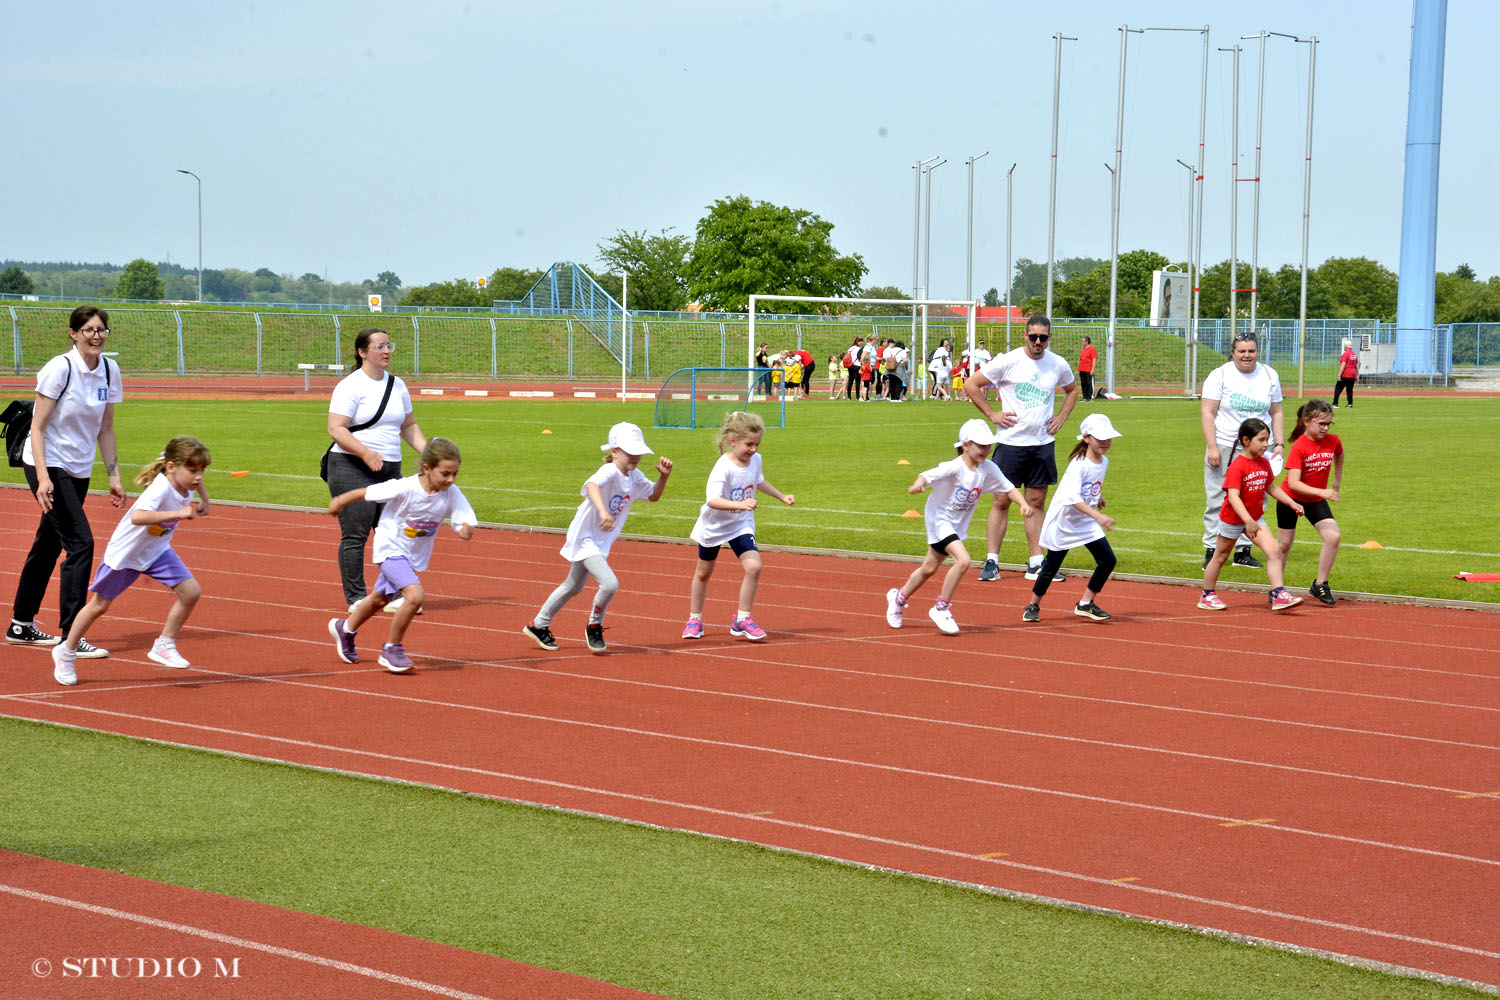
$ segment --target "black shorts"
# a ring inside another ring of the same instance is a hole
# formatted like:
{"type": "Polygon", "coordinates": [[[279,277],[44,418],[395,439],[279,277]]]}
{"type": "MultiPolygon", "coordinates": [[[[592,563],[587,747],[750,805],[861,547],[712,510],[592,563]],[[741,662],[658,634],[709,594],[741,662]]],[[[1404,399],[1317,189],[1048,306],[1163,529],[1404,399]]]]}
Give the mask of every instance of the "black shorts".
{"type": "Polygon", "coordinates": [[[1018,487],[1046,488],[1058,484],[1054,443],[1033,446],[996,445],[992,459],[1009,481],[1018,487]]]}
{"type": "MultiPolygon", "coordinates": [[[[736,557],[742,557],[746,552],[759,551],[753,535],[748,533],[734,537],[726,543],[736,557]]],[[[703,561],[714,562],[718,557],[721,546],[709,547],[698,545],[698,558],[703,561]]]]}
{"type": "MultiPolygon", "coordinates": [[[[1322,521],[1334,518],[1329,504],[1326,500],[1312,500],[1303,504],[1304,510],[1304,516],[1310,524],[1316,525],[1322,521]]],[[[1292,530],[1296,527],[1298,516],[1291,508],[1277,501],[1276,506],[1276,514],[1277,528],[1285,530],[1292,530]]]]}
{"type": "Polygon", "coordinates": [[[930,543],[930,548],[942,557],[948,556],[947,549],[950,544],[961,541],[957,534],[950,534],[936,543],[930,543]]]}

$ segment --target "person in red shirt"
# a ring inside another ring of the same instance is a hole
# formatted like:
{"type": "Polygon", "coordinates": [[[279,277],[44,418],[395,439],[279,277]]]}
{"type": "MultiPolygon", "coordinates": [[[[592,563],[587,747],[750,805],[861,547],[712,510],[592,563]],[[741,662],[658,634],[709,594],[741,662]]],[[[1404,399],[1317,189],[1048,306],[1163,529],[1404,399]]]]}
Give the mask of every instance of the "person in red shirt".
{"type": "Polygon", "coordinates": [[[1352,347],[1352,342],[1345,338],[1342,343],[1343,351],[1339,360],[1340,374],[1336,384],[1332,407],[1337,409],[1340,392],[1347,392],[1347,404],[1351,409],[1353,405],[1353,388],[1358,378],[1358,358],[1352,347]]]}
{"type": "Polygon", "coordinates": [[[1083,400],[1090,401],[1094,398],[1094,383],[1093,376],[1097,355],[1097,351],[1093,345],[1090,337],[1083,336],[1083,347],[1080,354],[1078,368],[1083,400]]]}
{"type": "MultiPolygon", "coordinates": [[[[1312,399],[1299,408],[1285,463],[1286,475],[1283,485],[1285,492],[1303,505],[1303,516],[1316,529],[1322,540],[1316,576],[1309,593],[1328,607],[1336,603],[1330,588],[1329,577],[1341,539],[1341,532],[1329,506],[1330,501],[1339,502],[1344,458],[1341,440],[1330,431],[1334,418],[1331,405],[1320,399],[1312,399]]],[[[1298,513],[1278,502],[1276,514],[1278,530],[1279,563],[1284,567],[1295,537],[1298,513]]]]}
{"type": "Polygon", "coordinates": [[[802,393],[805,398],[810,396],[812,382],[816,365],[814,356],[803,348],[798,348],[791,353],[795,355],[802,367],[802,393]]]}
{"type": "Polygon", "coordinates": [[[1219,572],[1228,559],[1237,539],[1244,534],[1267,554],[1266,569],[1271,589],[1269,599],[1272,611],[1285,610],[1302,603],[1302,599],[1289,593],[1283,585],[1282,563],[1275,557],[1279,550],[1269,528],[1261,521],[1267,494],[1299,514],[1304,512],[1302,505],[1288,496],[1276,482],[1271,465],[1265,456],[1270,440],[1270,429],[1264,421],[1251,417],[1241,423],[1224,480],[1226,497],[1220,512],[1216,547],[1204,568],[1204,581],[1198,608],[1223,611],[1227,606],[1215,593],[1219,572]]]}

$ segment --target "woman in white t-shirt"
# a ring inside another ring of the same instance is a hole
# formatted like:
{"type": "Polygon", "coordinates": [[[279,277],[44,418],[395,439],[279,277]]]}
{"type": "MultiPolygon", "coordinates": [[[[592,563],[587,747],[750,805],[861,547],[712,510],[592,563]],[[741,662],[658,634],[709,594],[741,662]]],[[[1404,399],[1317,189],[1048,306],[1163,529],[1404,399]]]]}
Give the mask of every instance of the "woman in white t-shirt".
{"type": "MultiPolygon", "coordinates": [[[[6,641],[13,644],[49,647],[57,645],[61,638],[41,630],[35,620],[58,558],[66,550],[59,581],[59,630],[66,636],[85,603],[93,563],[94,537],[83,507],[97,453],[103,458],[112,505],[120,508],[126,497],[119,471],[112,409],[123,397],[119,368],[102,354],[109,332],[109,314],[95,306],[78,306],[69,317],[69,334],[74,346],[67,353],[51,358],[38,372],[30,435],[23,449],[23,473],[41,509],[41,517],[17,585],[6,641]]],[[[109,654],[81,638],[76,647],[79,658],[100,658],[109,654]]]]}
{"type": "Polygon", "coordinates": [[[1040,603],[1057,574],[1068,552],[1075,547],[1085,547],[1096,560],[1096,566],[1074,610],[1075,615],[1095,621],[1108,621],[1111,616],[1094,602],[1115,568],[1116,558],[1105,534],[1116,525],[1113,518],[1103,514],[1102,486],[1108,466],[1107,453],[1114,438],[1121,436],[1106,415],[1094,412],[1083,419],[1078,438],[1044,519],[1040,534],[1040,542],[1046,553],[1033,585],[1032,600],[1023,611],[1023,622],[1039,622],[1040,603]]]}
{"type": "MultiPolygon", "coordinates": [[[[414,418],[409,392],[403,380],[387,372],[395,347],[386,331],[374,327],[360,330],[355,339],[354,349],[357,368],[336,385],[330,403],[327,428],[333,443],[328,460],[328,484],[331,498],[401,476],[402,440],[419,453],[425,448],[426,438],[414,418]]],[[[350,609],[365,598],[364,554],[367,540],[380,517],[381,504],[363,500],[345,505],[339,512],[340,534],[338,560],[344,595],[350,609]]],[[[400,599],[386,605],[386,611],[398,611],[400,599]]]]}
{"type": "MultiPolygon", "coordinates": [[[[1258,362],[1258,343],[1254,331],[1243,330],[1236,334],[1231,345],[1231,360],[1209,374],[1201,391],[1201,430],[1206,443],[1203,477],[1206,502],[1203,517],[1204,567],[1208,565],[1217,544],[1219,515],[1225,500],[1223,484],[1229,455],[1243,420],[1255,417],[1270,425],[1272,448],[1267,454],[1268,460],[1279,460],[1283,453],[1284,430],[1282,405],[1283,393],[1277,372],[1269,366],[1258,362]]],[[[1234,565],[1258,569],[1263,565],[1252,555],[1248,538],[1242,538],[1235,542],[1234,565]]]]}

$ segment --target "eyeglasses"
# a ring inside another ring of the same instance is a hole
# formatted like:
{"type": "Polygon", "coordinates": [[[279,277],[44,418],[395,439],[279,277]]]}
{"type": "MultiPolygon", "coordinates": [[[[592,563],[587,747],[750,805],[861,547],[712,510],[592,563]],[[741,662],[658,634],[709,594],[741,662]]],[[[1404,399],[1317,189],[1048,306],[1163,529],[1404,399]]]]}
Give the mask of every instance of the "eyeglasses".
{"type": "Polygon", "coordinates": [[[393,343],[387,342],[387,343],[371,345],[370,349],[375,350],[388,350],[393,351],[397,349],[393,343]]]}
{"type": "Polygon", "coordinates": [[[1235,334],[1233,338],[1233,343],[1247,342],[1258,342],[1257,334],[1251,331],[1243,331],[1235,334]]]}
{"type": "Polygon", "coordinates": [[[1328,419],[1326,420],[1313,420],[1312,423],[1326,428],[1333,426],[1335,419],[1328,419]]]}
{"type": "Polygon", "coordinates": [[[107,335],[110,333],[110,329],[106,327],[102,328],[84,328],[77,331],[78,333],[91,335],[94,334],[107,335]]]}
{"type": "Polygon", "coordinates": [[[1026,338],[1034,343],[1043,344],[1047,343],[1050,339],[1051,334],[1039,334],[1025,333],[1026,338]]]}

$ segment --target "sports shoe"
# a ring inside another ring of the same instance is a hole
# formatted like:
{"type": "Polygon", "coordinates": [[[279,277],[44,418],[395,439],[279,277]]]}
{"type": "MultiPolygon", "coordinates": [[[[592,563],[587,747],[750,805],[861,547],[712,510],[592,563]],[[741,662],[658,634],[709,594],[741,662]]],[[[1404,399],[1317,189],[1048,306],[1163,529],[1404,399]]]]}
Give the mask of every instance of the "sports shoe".
{"type": "Polygon", "coordinates": [[[1282,587],[1271,592],[1269,596],[1270,607],[1274,611],[1281,611],[1289,609],[1302,603],[1302,598],[1294,595],[1282,587]]]}
{"type": "Polygon", "coordinates": [[[766,637],[766,632],[749,617],[735,619],[730,627],[730,634],[735,637],[759,641],[766,637]]]}
{"type": "Polygon", "coordinates": [[[1074,614],[1095,621],[1107,621],[1113,616],[1093,602],[1083,602],[1075,605],[1074,614]]]}
{"type": "Polygon", "coordinates": [[[960,630],[953,617],[950,608],[939,608],[935,606],[928,611],[929,617],[943,633],[951,635],[958,634],[960,630]]]}
{"type": "Polygon", "coordinates": [[[686,624],[682,633],[682,638],[687,639],[698,639],[703,637],[704,632],[701,620],[696,618],[690,618],[686,624]]]}
{"type": "Polygon", "coordinates": [[[344,619],[333,618],[328,621],[328,631],[335,641],[335,647],[337,654],[342,661],[350,664],[357,663],[359,659],[355,643],[355,633],[347,631],[344,625],[344,619]]]}
{"type": "Polygon", "coordinates": [[[599,654],[606,652],[607,648],[603,633],[604,629],[602,623],[596,624],[592,623],[586,625],[585,638],[590,653],[599,654]]]}
{"type": "Polygon", "coordinates": [[[413,668],[413,663],[404,651],[403,643],[386,643],[377,661],[390,672],[396,674],[403,674],[411,672],[413,668]]]}
{"type": "Polygon", "coordinates": [[[545,650],[555,650],[560,649],[548,626],[538,626],[533,623],[528,623],[521,631],[536,642],[538,646],[545,650]]]}
{"type": "Polygon", "coordinates": [[[1223,610],[1227,609],[1228,605],[1220,599],[1215,591],[1203,591],[1197,606],[1198,608],[1206,610],[1223,610]]]}
{"type": "Polygon", "coordinates": [[[357,601],[350,604],[347,610],[351,615],[362,601],[357,601]]]}
{"type": "MultiPolygon", "coordinates": [[[[386,604],[383,610],[386,613],[395,614],[404,604],[404,597],[398,596],[396,599],[386,604]]],[[[425,609],[425,605],[418,608],[416,614],[422,615],[425,609]]]]}
{"type": "Polygon", "coordinates": [[[1206,547],[1202,567],[1206,569],[1209,563],[1212,559],[1215,552],[1215,548],[1206,547]]]}
{"type": "Polygon", "coordinates": [[[1336,600],[1332,594],[1330,585],[1327,581],[1320,583],[1315,582],[1309,589],[1309,593],[1323,604],[1327,606],[1332,606],[1336,604],[1336,600]]]}
{"type": "Polygon", "coordinates": [[[149,659],[162,664],[168,667],[182,669],[189,668],[192,664],[177,650],[174,640],[159,637],[147,654],[149,659]]]}
{"type": "Polygon", "coordinates": [[[76,651],[77,658],[82,659],[90,659],[105,658],[109,656],[109,651],[91,644],[84,638],[80,638],[77,644],[76,651]]]}
{"type": "Polygon", "coordinates": [[[886,596],[887,602],[886,619],[889,626],[894,629],[899,629],[903,627],[904,605],[899,602],[899,589],[893,588],[888,590],[886,596]]]}
{"type": "Polygon", "coordinates": [[[1000,574],[997,560],[990,559],[986,559],[978,577],[979,582],[990,582],[998,579],[1000,574]]]}
{"type": "Polygon", "coordinates": [[[48,634],[37,628],[35,622],[21,625],[12,622],[7,629],[5,636],[7,642],[41,647],[56,646],[61,642],[61,637],[48,634]]]}
{"type": "MultiPolygon", "coordinates": [[[[1024,575],[1026,580],[1035,581],[1040,576],[1042,568],[1042,560],[1028,560],[1027,568],[1024,575]]],[[[1066,578],[1060,573],[1056,573],[1053,577],[1054,582],[1061,581],[1066,578]]]]}
{"type": "Polygon", "coordinates": [[[1030,603],[1023,609],[1022,622],[1039,622],[1040,618],[1040,608],[1038,603],[1030,603]]]}
{"type": "Polygon", "coordinates": [[[72,654],[59,644],[52,648],[51,653],[54,664],[54,679],[60,684],[66,686],[72,686],[77,684],[77,679],[75,663],[76,655],[72,654]]]}
{"type": "Polygon", "coordinates": [[[1264,568],[1264,564],[1256,558],[1248,548],[1237,548],[1232,561],[1234,565],[1254,569],[1259,569],[1264,568]]]}

